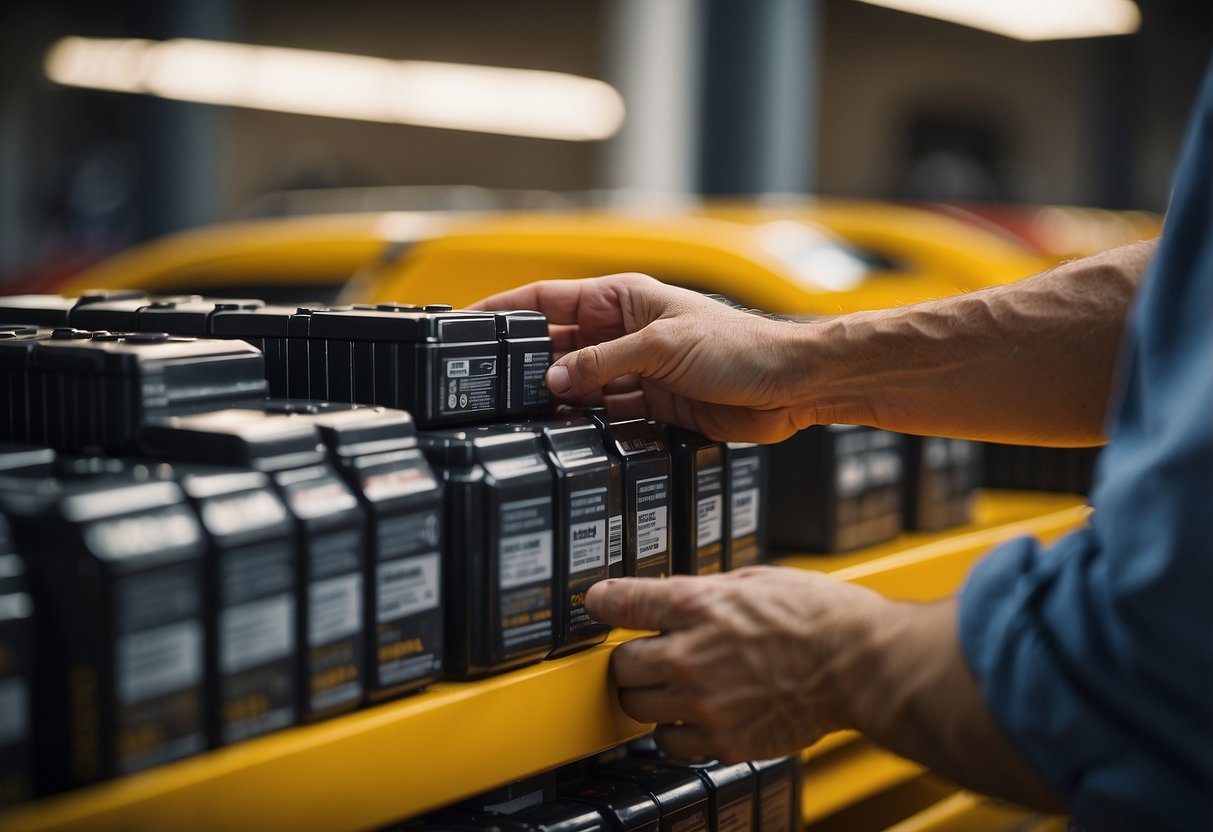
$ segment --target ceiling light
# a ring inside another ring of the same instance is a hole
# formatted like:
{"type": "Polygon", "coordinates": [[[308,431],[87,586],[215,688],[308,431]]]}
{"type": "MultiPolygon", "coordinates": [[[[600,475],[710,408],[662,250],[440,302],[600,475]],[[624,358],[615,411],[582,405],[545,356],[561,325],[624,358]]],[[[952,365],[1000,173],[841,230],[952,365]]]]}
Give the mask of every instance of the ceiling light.
{"type": "Polygon", "coordinates": [[[1024,41],[1054,40],[1131,34],[1139,28],[1141,20],[1140,12],[1133,0],[860,0],[870,4],[935,18],[991,32],[1024,41]]]}

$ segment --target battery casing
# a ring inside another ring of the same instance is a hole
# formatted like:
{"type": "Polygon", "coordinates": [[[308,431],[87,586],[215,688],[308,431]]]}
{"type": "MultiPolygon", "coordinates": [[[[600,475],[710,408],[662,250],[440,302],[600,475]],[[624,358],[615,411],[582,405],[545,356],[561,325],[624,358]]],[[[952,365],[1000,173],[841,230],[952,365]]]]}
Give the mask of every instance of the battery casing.
{"type": "Polygon", "coordinates": [[[315,425],[337,470],[361,501],[367,520],[366,536],[368,553],[364,600],[367,692],[369,700],[378,701],[422,687],[440,676],[443,653],[442,559],[443,543],[443,488],[417,445],[415,427],[408,413],[393,409],[337,403],[279,402],[271,400],[263,407],[290,413],[315,425]]]}
{"type": "Polygon", "coordinates": [[[591,777],[568,785],[560,789],[558,794],[562,799],[584,803],[596,808],[612,832],[660,832],[661,811],[655,799],[644,789],[632,783],[596,777],[591,777]]]}
{"type": "Polygon", "coordinates": [[[749,443],[725,442],[725,465],[727,473],[729,506],[725,516],[727,545],[725,568],[731,570],[763,563],[767,560],[767,517],[768,503],[767,480],[769,462],[767,446],[749,443]]]}
{"type": "Polygon", "coordinates": [[[500,371],[500,388],[499,401],[504,416],[516,416],[542,414],[549,409],[552,400],[544,379],[552,361],[553,351],[546,317],[540,312],[519,310],[493,312],[499,344],[500,371]]]}
{"type": "Polygon", "coordinates": [[[647,791],[657,803],[661,810],[660,832],[706,832],[709,828],[708,797],[707,789],[700,777],[691,769],[667,766],[649,761],[628,758],[600,766],[595,771],[595,776],[607,779],[622,780],[632,783],[647,791]]]}
{"type": "Polygon", "coordinates": [[[36,478],[52,476],[56,453],[51,448],[22,443],[0,442],[0,476],[16,476],[36,478]]]}
{"type": "Polygon", "coordinates": [[[163,480],[142,481],[132,475],[115,474],[64,481],[3,480],[0,484],[0,509],[10,517],[18,546],[26,553],[38,608],[35,670],[35,753],[39,792],[49,792],[138,771],[191,755],[205,748],[204,637],[202,585],[203,533],[176,483],[163,480]]]}
{"type": "Polygon", "coordinates": [[[20,803],[33,795],[33,746],[31,710],[33,702],[33,603],[23,558],[11,551],[7,520],[0,514],[0,656],[4,657],[0,665],[0,809],[20,803]]]}
{"type": "Polygon", "coordinates": [[[620,462],[623,487],[624,558],[624,575],[640,577],[665,577],[671,573],[671,460],[662,435],[650,422],[640,419],[611,422],[602,412],[592,412],[591,417],[601,430],[607,454],[620,462]]]}
{"type": "Polygon", "coordinates": [[[85,291],[80,297],[66,297],[58,295],[30,295],[0,296],[0,322],[25,324],[48,328],[68,327],[71,311],[76,307],[94,303],[145,298],[141,290],[111,290],[97,289],[85,291]]]}
{"type": "Polygon", "coordinates": [[[672,478],[671,527],[673,534],[673,572],[698,576],[722,572],[726,558],[725,516],[728,505],[727,482],[723,446],[697,433],[667,425],[664,430],[671,459],[672,478]]]}
{"type": "Polygon", "coordinates": [[[69,313],[68,324],[73,327],[94,331],[131,332],[140,331],[139,316],[141,311],[154,303],[183,303],[200,302],[204,299],[199,295],[178,295],[150,298],[140,292],[129,296],[117,295],[97,299],[93,302],[76,304],[69,313]]]}
{"type": "Polygon", "coordinates": [[[296,540],[296,642],[300,647],[301,712],[303,720],[314,720],[359,706],[365,692],[363,590],[365,566],[364,513],[351,489],[328,461],[316,428],[308,422],[258,409],[235,408],[169,419],[139,430],[138,448],[152,459],[249,467],[267,473],[292,518],[296,540]]]}
{"type": "Polygon", "coordinates": [[[427,458],[446,486],[446,558],[444,567],[447,675],[468,679],[542,659],[552,648],[554,572],[553,482],[538,438],[533,434],[484,426],[419,432],[418,440],[427,458]]]}
{"type": "MultiPolygon", "coordinates": [[[[291,318],[299,312],[299,307],[265,305],[250,309],[216,309],[209,318],[210,336],[217,338],[239,338],[260,349],[265,357],[265,374],[268,386],[268,395],[279,398],[290,396],[288,361],[288,342],[291,318]]],[[[304,373],[306,378],[306,341],[299,346],[303,349],[304,373]]]]}
{"type": "Polygon", "coordinates": [[[787,551],[833,552],[846,551],[890,539],[902,531],[901,488],[902,467],[899,435],[874,428],[848,425],[829,425],[809,427],[772,448],[770,540],[772,547],[787,551]]]}
{"type": "Polygon", "coordinates": [[[970,522],[980,477],[980,455],[977,443],[960,439],[903,435],[901,442],[903,457],[903,520],[905,529],[916,531],[937,531],[970,522]]]}
{"type": "Polygon", "coordinates": [[[164,471],[179,483],[198,516],[209,541],[205,560],[206,656],[208,703],[207,725],[212,747],[226,745],[293,725],[299,721],[299,651],[296,636],[296,574],[294,530],[286,507],[264,472],[240,468],[178,464],[164,471]]]}
{"type": "Polygon", "coordinates": [[[757,796],[756,829],[760,832],[794,832],[802,828],[800,804],[801,765],[798,755],[759,761],[752,761],[748,764],[754,769],[757,781],[757,796]]]}
{"type": "MultiPolygon", "coordinates": [[[[34,404],[31,399],[29,368],[30,358],[36,342],[50,337],[51,330],[25,325],[6,325],[0,325],[0,439],[17,442],[27,442],[32,440],[31,422],[35,422],[41,427],[44,417],[44,411],[41,402],[34,404]]],[[[38,435],[44,435],[44,429],[39,426],[38,435]]]]}
{"type": "Polygon", "coordinates": [[[204,298],[198,299],[178,299],[154,300],[138,311],[137,330],[148,332],[162,332],[182,336],[207,337],[211,335],[211,318],[219,312],[255,310],[265,305],[262,301],[254,299],[204,298]]]}

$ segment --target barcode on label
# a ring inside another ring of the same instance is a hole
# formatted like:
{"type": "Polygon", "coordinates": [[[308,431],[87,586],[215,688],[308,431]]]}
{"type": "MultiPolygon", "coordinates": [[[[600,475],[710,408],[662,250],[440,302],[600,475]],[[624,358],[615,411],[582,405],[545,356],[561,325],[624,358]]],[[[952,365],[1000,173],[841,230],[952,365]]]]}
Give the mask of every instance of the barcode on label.
{"type": "Polygon", "coordinates": [[[624,549],[623,546],[623,514],[611,516],[609,522],[608,545],[608,554],[609,564],[612,565],[622,562],[624,549]]]}

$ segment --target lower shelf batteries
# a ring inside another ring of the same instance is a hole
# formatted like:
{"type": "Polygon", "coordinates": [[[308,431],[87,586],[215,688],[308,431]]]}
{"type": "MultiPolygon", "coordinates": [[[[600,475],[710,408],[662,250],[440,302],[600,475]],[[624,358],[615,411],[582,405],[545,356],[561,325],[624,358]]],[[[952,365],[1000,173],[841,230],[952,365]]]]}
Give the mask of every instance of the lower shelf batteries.
{"type": "MultiPolygon", "coordinates": [[[[425,813],[524,776],[546,771],[644,735],[651,729],[624,716],[607,679],[609,656],[614,644],[638,634],[616,631],[608,642],[564,658],[474,682],[437,684],[420,694],[309,726],[292,729],[145,772],[21,806],[0,815],[0,828],[7,830],[211,830],[217,828],[357,829],[380,826],[425,813]]],[[[954,593],[971,564],[994,544],[1027,533],[1050,539],[1083,523],[1087,511],[1079,497],[995,491],[979,497],[975,522],[946,534],[907,534],[890,542],[845,555],[787,557],[784,564],[826,571],[900,599],[926,601],[954,593]]],[[[820,817],[817,789],[838,791],[809,767],[804,782],[803,821],[820,817]]]]}

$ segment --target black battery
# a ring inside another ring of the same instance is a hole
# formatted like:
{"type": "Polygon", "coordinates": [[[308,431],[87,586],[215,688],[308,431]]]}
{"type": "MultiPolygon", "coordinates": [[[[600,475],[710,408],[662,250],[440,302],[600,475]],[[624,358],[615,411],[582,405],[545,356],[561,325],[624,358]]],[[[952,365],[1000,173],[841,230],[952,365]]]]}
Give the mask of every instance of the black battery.
{"type": "Polygon", "coordinates": [[[560,799],[582,803],[593,807],[599,812],[612,832],[658,832],[660,828],[661,810],[656,800],[644,789],[632,783],[596,777],[591,777],[561,788],[558,792],[560,799]]]}
{"type": "Polygon", "coordinates": [[[554,592],[554,486],[539,439],[534,434],[481,425],[464,429],[452,428],[419,432],[418,441],[446,490],[444,587],[447,675],[470,678],[519,666],[542,658],[552,649],[554,592]]]}
{"type": "MultiPolygon", "coordinates": [[[[26,416],[24,437],[15,432],[15,439],[37,444],[52,445],[64,442],[75,424],[76,411],[67,409],[63,402],[69,388],[74,395],[74,387],[69,386],[67,377],[58,371],[41,368],[35,356],[40,344],[47,341],[64,342],[86,342],[92,339],[92,332],[66,327],[58,327],[48,333],[40,330],[38,335],[0,344],[0,353],[6,349],[11,351],[8,357],[11,361],[23,360],[25,364],[24,407],[20,409],[26,416]]],[[[19,411],[15,407],[13,416],[19,411]]]]}
{"type": "Polygon", "coordinates": [[[441,485],[417,445],[415,426],[409,414],[401,410],[345,404],[270,400],[263,407],[293,414],[316,425],[336,468],[361,501],[367,520],[368,555],[364,599],[367,687],[368,699],[378,701],[421,687],[437,678],[442,668],[443,647],[442,568],[443,535],[442,524],[443,494],[441,485]]]}
{"type": "Polygon", "coordinates": [[[608,454],[620,463],[622,476],[624,543],[623,555],[624,575],[638,577],[665,577],[671,573],[670,521],[671,499],[671,459],[660,431],[645,419],[638,419],[612,422],[599,410],[589,414],[601,431],[608,454]]]}
{"type": "Polygon", "coordinates": [[[174,418],[140,429],[137,445],[148,457],[172,461],[239,466],[260,470],[269,475],[292,518],[296,539],[296,642],[300,647],[299,679],[302,718],[310,721],[358,706],[365,692],[363,590],[365,565],[364,514],[355,495],[328,460],[316,428],[309,422],[257,409],[234,408],[174,418]]]}
{"type": "MultiPolygon", "coordinates": [[[[337,401],[363,398],[361,402],[409,410],[420,427],[492,419],[500,414],[498,380],[499,366],[496,325],[493,315],[448,311],[444,305],[437,311],[396,308],[316,311],[311,317],[308,341],[313,344],[323,343],[326,351],[327,397],[337,401]]],[[[316,364],[314,353],[309,360],[316,364]]]]}
{"type": "Polygon", "coordinates": [[[721,572],[726,561],[725,513],[728,505],[727,482],[723,445],[697,433],[672,426],[665,426],[665,435],[671,459],[672,481],[672,496],[671,503],[673,543],[673,572],[698,576],[721,572]]]}
{"type": "Polygon", "coordinates": [[[38,342],[31,356],[31,369],[43,378],[47,424],[46,444],[68,451],[95,449],[116,453],[128,450],[136,428],[143,422],[261,399],[265,395],[264,362],[259,350],[243,343],[176,337],[158,333],[94,333],[88,341],[59,336],[74,330],[56,330],[49,339],[38,342]]]}
{"type": "Polygon", "coordinates": [[[35,669],[35,760],[39,791],[55,791],[142,770],[194,754],[206,748],[204,674],[203,571],[204,535],[178,484],[166,480],[144,479],[129,473],[60,480],[9,479],[0,484],[0,509],[10,518],[17,546],[26,555],[38,608],[35,669]]]}
{"type": "Polygon", "coordinates": [[[75,304],[69,313],[69,326],[95,331],[131,332],[139,330],[139,314],[151,304],[176,302],[181,303],[200,302],[204,299],[199,295],[176,295],[151,298],[140,292],[128,294],[117,294],[96,298],[92,302],[75,304]]]}
{"type": "Polygon", "coordinates": [[[867,426],[827,425],[808,428],[772,448],[770,540],[772,547],[790,551],[832,552],[847,551],[893,538],[902,530],[901,494],[902,465],[899,435],[867,426]]]}
{"type": "Polygon", "coordinates": [[[76,307],[93,303],[144,298],[145,294],[140,290],[111,290],[98,289],[85,291],[80,297],[66,297],[58,295],[21,295],[0,297],[0,321],[8,323],[19,323],[51,328],[68,326],[71,311],[76,307]]]}
{"type": "Polygon", "coordinates": [[[748,764],[754,769],[757,782],[757,832],[794,832],[802,828],[800,801],[802,767],[798,755],[759,761],[752,761],[748,764]]]}
{"type": "Polygon", "coordinates": [[[0,442],[0,476],[47,477],[52,476],[57,454],[50,448],[22,443],[0,442]]]}
{"type": "Polygon", "coordinates": [[[30,356],[36,342],[50,337],[51,331],[33,326],[16,324],[12,325],[4,324],[0,326],[0,439],[19,442],[29,441],[31,437],[31,417],[41,425],[43,417],[43,406],[31,407],[29,371],[30,356]]]}
{"type": "Polygon", "coordinates": [[[707,832],[709,827],[708,793],[704,781],[690,768],[673,767],[650,761],[629,758],[597,767],[595,777],[629,782],[647,791],[659,806],[661,815],[660,832],[707,832]]]}
{"type": "Polygon", "coordinates": [[[610,466],[597,426],[589,419],[564,417],[532,422],[516,426],[539,435],[554,475],[556,503],[555,532],[555,583],[557,588],[552,657],[603,642],[611,629],[591,619],[585,611],[584,598],[590,586],[608,577],[610,466]]]}
{"type": "MultiPolygon", "coordinates": [[[[268,395],[279,398],[291,395],[289,382],[290,374],[288,368],[288,338],[290,334],[290,323],[293,316],[300,313],[300,307],[267,305],[249,309],[216,309],[209,319],[210,335],[217,338],[239,338],[260,349],[265,357],[265,373],[268,386],[268,395]]],[[[302,350],[303,376],[306,380],[306,339],[299,346],[302,350]]]]}
{"type": "Polygon", "coordinates": [[[597,809],[585,803],[563,800],[542,803],[507,816],[482,816],[477,820],[492,827],[519,832],[605,832],[609,829],[597,809]]]}
{"type": "Polygon", "coordinates": [[[903,456],[903,524],[908,531],[937,531],[971,522],[977,489],[980,479],[980,457],[976,443],[960,439],[903,435],[901,444],[903,456]]]}
{"type": "Polygon", "coordinates": [[[738,569],[762,563],[767,560],[767,512],[768,508],[767,477],[769,464],[767,447],[751,443],[725,442],[725,464],[727,472],[729,505],[726,514],[726,570],[738,569]]]}
{"type": "Polygon", "coordinates": [[[228,312],[254,310],[264,306],[264,302],[256,299],[204,298],[154,300],[138,311],[136,330],[147,332],[165,332],[173,335],[203,337],[211,335],[211,318],[220,312],[228,312]]]}
{"type": "Polygon", "coordinates": [[[208,540],[205,568],[207,723],[211,746],[227,745],[293,725],[299,720],[298,653],[295,616],[296,596],[295,542],[289,512],[265,473],[250,469],[182,464],[161,467],[179,483],[199,517],[208,540]]]}
{"type": "Polygon", "coordinates": [[[748,832],[753,829],[755,817],[756,775],[749,762],[730,765],[714,761],[692,764],[682,764],[671,761],[660,751],[652,734],[628,744],[628,756],[657,764],[694,771],[700,777],[708,791],[709,828],[723,832],[748,832]]]}
{"type": "Polygon", "coordinates": [[[20,803],[33,795],[33,743],[31,710],[33,703],[33,623],[34,607],[23,558],[11,550],[7,520],[0,514],[0,809],[20,803]]]}
{"type": "Polygon", "coordinates": [[[553,350],[546,317],[541,312],[519,310],[493,312],[499,344],[500,388],[499,399],[504,416],[543,414],[550,408],[551,400],[545,378],[552,361],[553,350]]]}

